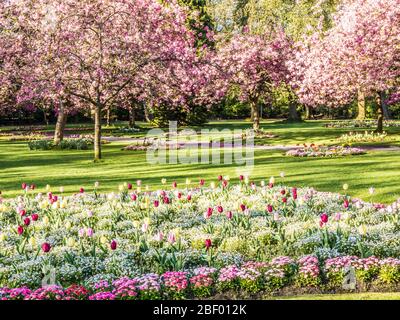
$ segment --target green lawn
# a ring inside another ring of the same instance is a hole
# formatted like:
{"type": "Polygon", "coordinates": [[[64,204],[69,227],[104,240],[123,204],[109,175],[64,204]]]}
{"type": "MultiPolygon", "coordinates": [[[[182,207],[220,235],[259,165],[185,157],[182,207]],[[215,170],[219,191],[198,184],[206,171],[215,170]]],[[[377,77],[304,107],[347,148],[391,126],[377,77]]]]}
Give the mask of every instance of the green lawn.
{"type": "Polygon", "coordinates": [[[400,292],[386,293],[378,293],[372,292],[370,293],[360,293],[338,294],[327,294],[311,295],[289,296],[274,298],[274,300],[400,300],[400,292]]]}
{"type": "MultiPolygon", "coordinates": [[[[63,186],[66,192],[76,192],[82,186],[90,191],[95,181],[100,181],[101,191],[116,190],[120,183],[140,179],[153,189],[161,186],[161,178],[167,178],[171,183],[173,179],[182,184],[188,176],[195,182],[202,177],[207,181],[216,180],[217,174],[228,175],[235,179],[238,174],[235,165],[185,164],[148,165],[145,152],[120,151],[128,142],[115,142],[103,146],[103,161],[99,163],[92,162],[92,151],[29,151],[26,142],[10,142],[0,137],[0,189],[5,197],[16,196],[20,191],[21,182],[34,183],[42,190],[49,183],[57,192],[59,186],[63,186]]],[[[320,190],[338,192],[343,192],[342,187],[344,183],[349,184],[349,194],[366,200],[389,203],[400,197],[400,151],[371,151],[365,155],[350,157],[326,159],[285,158],[281,150],[256,150],[255,155],[255,166],[250,178],[254,180],[268,179],[272,175],[278,178],[281,171],[285,172],[284,183],[299,186],[312,186],[320,190]],[[367,191],[372,185],[377,192],[371,197],[367,191]]],[[[349,131],[348,129],[324,129],[322,121],[313,121],[296,124],[286,124],[279,121],[268,121],[261,124],[264,129],[278,135],[277,139],[268,139],[268,143],[275,145],[305,143],[333,143],[335,138],[349,131]]],[[[242,121],[211,122],[205,127],[222,129],[249,128],[251,123],[242,121]]],[[[398,142],[399,127],[387,130],[398,142]]],[[[283,182],[280,177],[277,182],[283,182]]]]}

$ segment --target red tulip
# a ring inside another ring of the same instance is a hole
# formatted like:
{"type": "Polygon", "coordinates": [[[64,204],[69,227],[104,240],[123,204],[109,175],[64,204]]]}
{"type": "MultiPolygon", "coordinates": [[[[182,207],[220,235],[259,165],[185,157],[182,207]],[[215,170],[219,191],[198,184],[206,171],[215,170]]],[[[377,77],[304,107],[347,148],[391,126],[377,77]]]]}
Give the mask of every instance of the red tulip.
{"type": "Polygon", "coordinates": [[[228,184],[228,181],[227,180],[223,180],[222,182],[222,186],[225,188],[228,184]]]}
{"type": "Polygon", "coordinates": [[[58,198],[58,196],[53,196],[53,199],[52,197],[53,202],[57,202],[58,198]]]}
{"type": "Polygon", "coordinates": [[[268,187],[269,185],[269,188],[273,188],[274,186],[274,184],[273,183],[269,183],[268,187]]]}
{"type": "Polygon", "coordinates": [[[219,180],[217,181],[222,181],[223,178],[222,175],[219,175],[217,179],[219,180]]]}
{"type": "Polygon", "coordinates": [[[82,186],[79,191],[80,193],[84,193],[84,188],[82,186]]]}
{"type": "Polygon", "coordinates": [[[43,243],[41,247],[42,247],[43,252],[47,253],[48,252],[50,251],[51,247],[52,246],[48,243],[46,242],[44,243],[43,243]]]}
{"type": "Polygon", "coordinates": [[[273,209],[273,206],[269,204],[267,206],[267,211],[270,213],[272,213],[273,209]]]}
{"type": "Polygon", "coordinates": [[[25,216],[26,214],[26,210],[22,209],[19,211],[19,212],[21,216],[25,216]]]}
{"type": "Polygon", "coordinates": [[[208,250],[212,245],[211,239],[207,239],[206,238],[205,243],[206,250],[208,250]]]}
{"type": "Polygon", "coordinates": [[[32,214],[31,218],[32,218],[33,221],[37,221],[39,217],[38,214],[32,214]]]}
{"type": "Polygon", "coordinates": [[[241,204],[240,207],[242,211],[245,211],[246,210],[246,206],[243,204],[241,204]]]}
{"type": "Polygon", "coordinates": [[[49,200],[51,200],[53,196],[51,192],[47,192],[49,193],[47,195],[49,200]]]}
{"type": "Polygon", "coordinates": [[[154,207],[158,208],[157,207],[159,206],[159,202],[160,201],[156,200],[154,202],[154,207]]]}
{"type": "Polygon", "coordinates": [[[286,191],[285,189],[281,189],[280,193],[283,195],[285,195],[286,191]]]}
{"type": "Polygon", "coordinates": [[[209,207],[207,210],[207,216],[210,217],[212,215],[213,209],[214,208],[209,207]]]}
{"type": "Polygon", "coordinates": [[[322,223],[327,223],[328,221],[328,215],[325,213],[323,213],[320,217],[322,223]]]}
{"type": "Polygon", "coordinates": [[[128,190],[131,190],[132,189],[132,185],[133,184],[129,183],[127,185],[128,190]]]}
{"type": "Polygon", "coordinates": [[[131,194],[131,198],[134,202],[135,200],[136,202],[137,198],[136,194],[131,194]]]}
{"type": "Polygon", "coordinates": [[[169,198],[168,197],[164,197],[163,199],[163,203],[165,204],[169,204],[170,202],[169,198]]]}
{"type": "Polygon", "coordinates": [[[27,186],[27,184],[26,183],[22,183],[21,187],[22,187],[23,190],[25,190],[27,186]]]}
{"type": "Polygon", "coordinates": [[[30,220],[28,217],[23,220],[23,221],[26,226],[29,226],[30,224],[30,220]]]}
{"type": "Polygon", "coordinates": [[[297,188],[292,188],[292,195],[294,199],[297,199],[297,188]]]}
{"type": "Polygon", "coordinates": [[[177,188],[177,182],[174,181],[172,184],[172,188],[177,188]]]}
{"type": "Polygon", "coordinates": [[[343,203],[344,207],[344,208],[348,208],[349,206],[349,202],[346,198],[344,201],[344,205],[343,203]]]}
{"type": "Polygon", "coordinates": [[[180,192],[177,194],[177,198],[180,199],[181,199],[182,195],[180,192]]]}
{"type": "Polygon", "coordinates": [[[202,186],[205,184],[205,180],[203,179],[201,179],[199,183],[201,187],[202,186]]]}
{"type": "Polygon", "coordinates": [[[223,207],[222,206],[218,206],[217,209],[218,212],[221,213],[223,212],[223,207]]]}
{"type": "Polygon", "coordinates": [[[191,195],[189,193],[187,196],[187,200],[190,201],[191,201],[191,195]]]}
{"type": "Polygon", "coordinates": [[[36,185],[35,184],[31,184],[30,187],[30,189],[34,190],[36,187],[36,185]]]}
{"type": "Polygon", "coordinates": [[[24,228],[22,226],[18,226],[17,231],[17,232],[20,236],[24,231],[24,228]]]}
{"type": "Polygon", "coordinates": [[[287,203],[287,198],[285,197],[283,197],[282,200],[283,203],[287,203]]]}
{"type": "Polygon", "coordinates": [[[244,180],[244,176],[242,175],[240,175],[239,178],[240,181],[243,181],[244,180]]]}
{"type": "Polygon", "coordinates": [[[112,240],[110,244],[111,251],[112,250],[116,250],[117,246],[117,242],[114,240],[112,240]]]}
{"type": "Polygon", "coordinates": [[[231,213],[233,212],[229,211],[226,213],[226,215],[228,219],[232,219],[233,214],[231,213]]]}

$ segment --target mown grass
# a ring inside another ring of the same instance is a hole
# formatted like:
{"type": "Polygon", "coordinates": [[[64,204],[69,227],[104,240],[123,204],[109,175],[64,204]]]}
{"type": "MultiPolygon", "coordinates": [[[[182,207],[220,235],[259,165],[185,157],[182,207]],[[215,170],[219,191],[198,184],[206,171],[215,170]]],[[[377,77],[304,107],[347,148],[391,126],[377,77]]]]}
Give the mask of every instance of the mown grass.
{"type": "MultiPolygon", "coordinates": [[[[98,163],[92,162],[92,151],[64,151],[60,150],[44,151],[29,151],[26,142],[12,142],[0,137],[0,189],[5,197],[15,196],[21,192],[20,187],[22,182],[35,183],[43,192],[46,184],[50,184],[54,191],[58,191],[58,187],[63,186],[66,193],[77,192],[81,186],[90,191],[95,181],[100,181],[100,191],[117,190],[118,185],[124,182],[140,179],[152,189],[161,187],[161,179],[166,178],[170,184],[174,179],[182,185],[186,178],[191,178],[194,183],[203,177],[208,183],[215,180],[219,174],[230,175],[232,179],[247,171],[246,167],[230,164],[148,164],[145,152],[120,150],[130,142],[114,142],[103,146],[103,160],[98,163]]],[[[254,167],[250,175],[252,180],[257,181],[267,179],[271,176],[279,177],[280,172],[285,172],[285,177],[276,180],[286,184],[300,186],[312,186],[319,190],[337,192],[343,192],[342,185],[346,182],[350,187],[347,194],[370,201],[391,203],[400,196],[400,151],[370,151],[365,155],[337,158],[313,159],[285,157],[282,150],[255,150],[254,167]],[[367,191],[372,185],[376,191],[372,197],[367,191]]],[[[343,133],[349,132],[349,129],[333,129],[323,127],[324,121],[313,121],[290,124],[279,121],[264,121],[261,126],[267,131],[271,131],[279,137],[265,140],[272,145],[292,145],[306,143],[332,143],[343,133]]],[[[250,127],[250,123],[243,121],[222,121],[210,123],[202,128],[243,129],[250,127]]],[[[400,128],[391,128],[388,132],[397,144],[400,128]]],[[[128,136],[141,136],[142,134],[128,134],[128,136]]]]}

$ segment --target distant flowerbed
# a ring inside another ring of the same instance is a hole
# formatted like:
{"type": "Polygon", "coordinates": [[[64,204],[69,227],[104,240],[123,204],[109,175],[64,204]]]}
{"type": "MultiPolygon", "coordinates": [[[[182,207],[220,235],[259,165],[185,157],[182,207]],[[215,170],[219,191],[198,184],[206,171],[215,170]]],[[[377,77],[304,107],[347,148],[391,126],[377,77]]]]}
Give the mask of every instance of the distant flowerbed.
{"type": "Polygon", "coordinates": [[[364,133],[360,132],[350,132],[339,137],[338,142],[340,142],[346,145],[350,145],[354,143],[364,143],[379,142],[383,142],[388,140],[388,137],[386,132],[381,133],[377,133],[365,131],[364,133]]]}
{"type": "MultiPolygon", "coordinates": [[[[5,299],[146,299],[204,297],[217,294],[247,294],[270,293],[299,288],[340,288],[347,266],[353,266],[357,282],[376,285],[397,284],[400,279],[399,261],[385,258],[400,256],[400,235],[397,218],[400,211],[400,201],[389,205],[369,203],[336,193],[318,192],[311,188],[300,188],[277,185],[275,178],[255,184],[242,175],[236,185],[227,177],[218,176],[217,182],[198,181],[194,183],[188,179],[182,186],[162,180],[164,188],[153,192],[140,181],[120,185],[117,191],[105,195],[98,192],[98,182],[89,193],[82,186],[75,195],[65,196],[63,188],[46,187],[48,193],[38,193],[36,185],[24,183],[20,197],[0,201],[0,288],[0,296],[5,299]],[[42,287],[44,280],[51,283],[58,286],[42,287]]],[[[374,189],[369,191],[373,198],[374,189]]]]}
{"type": "MultiPolygon", "coordinates": [[[[325,127],[332,128],[350,128],[348,129],[357,128],[376,128],[377,126],[377,121],[375,120],[344,120],[340,121],[333,121],[325,124],[325,127]]],[[[400,127],[400,121],[398,120],[384,120],[383,125],[385,127],[400,127]]]]}
{"type": "MultiPolygon", "coordinates": [[[[28,142],[28,146],[30,150],[50,150],[55,148],[63,150],[88,150],[94,143],[94,138],[89,135],[81,136],[83,135],[76,135],[76,137],[71,136],[70,138],[62,140],[59,145],[55,146],[53,140],[49,139],[39,140],[33,140],[28,142]]],[[[102,140],[101,143],[103,144],[107,144],[110,142],[106,140],[102,140]]]]}
{"type": "Polygon", "coordinates": [[[331,157],[342,156],[357,155],[364,154],[367,152],[364,150],[359,148],[340,146],[319,146],[314,144],[306,145],[306,144],[302,147],[290,150],[286,152],[286,156],[297,157],[331,157]]]}

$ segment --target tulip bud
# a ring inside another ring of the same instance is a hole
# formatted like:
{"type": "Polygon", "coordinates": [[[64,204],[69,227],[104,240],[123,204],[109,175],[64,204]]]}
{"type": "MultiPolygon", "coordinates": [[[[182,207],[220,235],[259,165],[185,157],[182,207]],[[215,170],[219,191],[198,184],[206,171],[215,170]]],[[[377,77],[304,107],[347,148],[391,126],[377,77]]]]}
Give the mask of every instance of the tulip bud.
{"type": "Polygon", "coordinates": [[[110,244],[111,251],[112,250],[116,250],[117,246],[117,242],[114,240],[112,240],[110,244]]]}
{"type": "Polygon", "coordinates": [[[44,243],[43,243],[41,247],[42,247],[43,252],[47,253],[48,252],[50,251],[51,247],[52,246],[48,243],[46,242],[44,243]]]}
{"type": "Polygon", "coordinates": [[[206,250],[208,250],[212,245],[211,239],[207,239],[206,238],[205,243],[206,250]]]}
{"type": "Polygon", "coordinates": [[[28,217],[23,220],[23,221],[26,226],[29,226],[30,224],[30,220],[28,217]]]}

